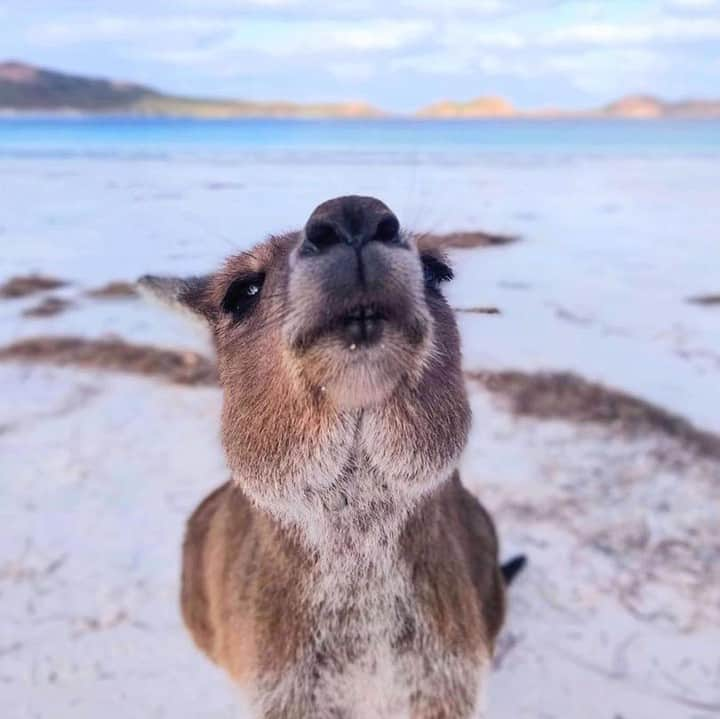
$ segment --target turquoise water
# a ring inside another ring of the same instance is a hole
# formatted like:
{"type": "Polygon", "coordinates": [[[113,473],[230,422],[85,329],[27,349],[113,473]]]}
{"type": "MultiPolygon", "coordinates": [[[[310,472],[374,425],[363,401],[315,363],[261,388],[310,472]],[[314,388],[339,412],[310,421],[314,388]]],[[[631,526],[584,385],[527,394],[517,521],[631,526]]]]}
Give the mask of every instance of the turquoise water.
{"type": "Polygon", "coordinates": [[[302,152],[308,151],[354,153],[414,153],[452,156],[454,160],[489,153],[635,154],[720,154],[720,121],[532,120],[421,121],[417,120],[274,120],[270,119],[212,120],[117,118],[2,118],[0,122],[0,154],[7,156],[77,155],[214,151],[264,152],[271,151],[302,152]]]}

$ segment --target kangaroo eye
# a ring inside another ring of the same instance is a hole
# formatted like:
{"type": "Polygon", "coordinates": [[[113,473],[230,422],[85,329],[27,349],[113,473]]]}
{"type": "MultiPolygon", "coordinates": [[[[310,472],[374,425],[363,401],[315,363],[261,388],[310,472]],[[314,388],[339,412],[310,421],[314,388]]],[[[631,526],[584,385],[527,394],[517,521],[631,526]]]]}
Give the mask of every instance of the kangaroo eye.
{"type": "Polygon", "coordinates": [[[421,257],[423,268],[423,273],[426,286],[430,289],[438,290],[440,283],[452,280],[454,275],[451,267],[445,262],[433,255],[426,254],[421,257]]]}
{"type": "Polygon", "coordinates": [[[254,307],[259,299],[264,281],[264,274],[256,274],[235,280],[230,286],[223,300],[222,308],[225,313],[232,315],[234,320],[238,321],[244,318],[254,307]]]}

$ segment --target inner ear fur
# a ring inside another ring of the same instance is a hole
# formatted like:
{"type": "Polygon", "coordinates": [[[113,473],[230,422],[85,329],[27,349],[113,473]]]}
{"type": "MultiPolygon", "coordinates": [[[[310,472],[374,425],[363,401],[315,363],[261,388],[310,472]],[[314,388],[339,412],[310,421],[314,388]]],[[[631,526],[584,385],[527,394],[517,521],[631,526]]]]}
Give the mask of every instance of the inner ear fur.
{"type": "Polygon", "coordinates": [[[431,235],[417,235],[415,238],[419,254],[423,258],[427,257],[445,265],[452,269],[452,265],[449,259],[448,253],[438,246],[436,238],[431,235]]]}
{"type": "Polygon", "coordinates": [[[213,319],[215,314],[209,295],[210,275],[183,277],[174,277],[145,275],[138,279],[137,283],[141,293],[159,301],[172,309],[199,315],[209,321],[213,319]]]}
{"type": "Polygon", "coordinates": [[[424,238],[419,238],[417,242],[418,251],[423,264],[427,264],[438,269],[440,275],[439,280],[444,282],[452,279],[454,275],[452,264],[446,252],[434,245],[432,241],[424,238]]]}

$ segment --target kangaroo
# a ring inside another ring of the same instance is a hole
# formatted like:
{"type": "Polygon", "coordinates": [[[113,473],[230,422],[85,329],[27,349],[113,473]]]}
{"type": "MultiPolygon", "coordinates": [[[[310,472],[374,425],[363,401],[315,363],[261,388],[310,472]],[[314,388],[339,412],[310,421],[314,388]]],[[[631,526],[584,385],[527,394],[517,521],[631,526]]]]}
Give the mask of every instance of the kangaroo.
{"type": "Polygon", "coordinates": [[[183,550],[181,602],[183,618],[197,646],[243,687],[258,716],[267,719],[390,719],[461,719],[480,711],[494,642],[503,621],[505,584],[522,567],[522,557],[500,568],[496,533],[489,514],[461,484],[456,465],[466,442],[471,416],[461,368],[460,339],[454,316],[440,289],[453,275],[445,256],[399,226],[398,218],[379,199],[348,195],[318,205],[302,231],[276,236],[228,260],[216,274],[181,279],[146,276],[139,281],[144,290],[200,316],[212,329],[223,396],[222,439],[232,479],[204,499],[189,520],[183,550]]]}

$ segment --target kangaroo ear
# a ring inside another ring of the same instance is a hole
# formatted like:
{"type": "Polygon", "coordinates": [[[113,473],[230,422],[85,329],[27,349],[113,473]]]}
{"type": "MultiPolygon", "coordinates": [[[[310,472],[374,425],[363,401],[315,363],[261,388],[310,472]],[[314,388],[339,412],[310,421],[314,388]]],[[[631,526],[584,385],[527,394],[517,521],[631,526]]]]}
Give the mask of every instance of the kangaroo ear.
{"type": "Polygon", "coordinates": [[[137,284],[141,294],[156,300],[162,304],[176,311],[189,312],[210,322],[215,315],[208,296],[210,276],[174,277],[165,277],[146,275],[139,278],[137,284]]]}

